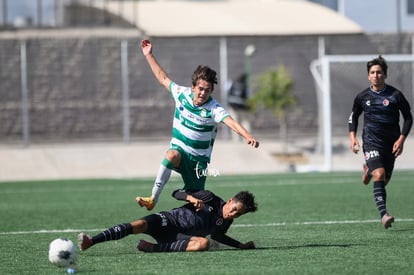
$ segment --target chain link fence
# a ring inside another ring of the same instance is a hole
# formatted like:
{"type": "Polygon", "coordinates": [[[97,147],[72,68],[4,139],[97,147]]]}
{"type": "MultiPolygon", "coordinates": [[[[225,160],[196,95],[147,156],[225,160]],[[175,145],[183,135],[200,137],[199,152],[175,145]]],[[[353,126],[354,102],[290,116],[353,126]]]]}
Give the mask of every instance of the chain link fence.
{"type": "MultiPolygon", "coordinates": [[[[142,137],[158,135],[168,135],[170,121],[155,119],[156,114],[151,111],[160,93],[146,97],[145,91],[154,90],[155,82],[149,81],[153,87],[148,87],[140,80],[143,75],[143,69],[147,69],[137,49],[138,37],[121,39],[107,38],[74,38],[59,39],[0,40],[0,61],[2,65],[0,71],[0,138],[6,142],[21,141],[23,138],[25,144],[32,142],[90,139],[112,139],[129,141],[131,134],[142,137]]],[[[158,106],[168,105],[172,102],[164,100],[158,106]]],[[[148,74],[150,80],[155,78],[148,74]]]]}

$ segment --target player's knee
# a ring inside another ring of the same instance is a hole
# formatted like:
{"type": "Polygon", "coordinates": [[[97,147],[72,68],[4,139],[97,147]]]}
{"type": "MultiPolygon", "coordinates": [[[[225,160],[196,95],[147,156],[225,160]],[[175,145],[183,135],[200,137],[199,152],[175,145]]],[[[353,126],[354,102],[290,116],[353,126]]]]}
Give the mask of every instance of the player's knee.
{"type": "Polygon", "coordinates": [[[139,219],[141,220],[137,220],[130,223],[132,227],[132,232],[133,234],[137,234],[145,232],[148,228],[148,224],[146,220],[145,220],[139,219]]]}
{"type": "Polygon", "coordinates": [[[386,179],[386,173],[384,168],[379,168],[372,171],[372,175],[375,182],[376,181],[380,180],[385,181],[386,179]]]}
{"type": "Polygon", "coordinates": [[[201,238],[200,245],[200,250],[203,251],[208,250],[210,246],[210,243],[208,239],[206,238],[201,238]]]}
{"type": "Polygon", "coordinates": [[[181,158],[181,155],[179,151],[172,149],[171,149],[167,151],[166,155],[166,159],[172,163],[175,167],[179,167],[180,162],[181,158]]]}
{"type": "Polygon", "coordinates": [[[205,251],[209,249],[210,244],[208,239],[203,237],[197,237],[197,238],[192,240],[193,242],[193,251],[205,251]]]}

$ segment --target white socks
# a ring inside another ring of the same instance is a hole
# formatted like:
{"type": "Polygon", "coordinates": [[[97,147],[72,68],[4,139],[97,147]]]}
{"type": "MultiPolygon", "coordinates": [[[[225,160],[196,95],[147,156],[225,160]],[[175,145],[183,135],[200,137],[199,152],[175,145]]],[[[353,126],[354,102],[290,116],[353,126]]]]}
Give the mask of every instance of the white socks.
{"type": "Polygon", "coordinates": [[[170,177],[171,173],[172,170],[166,167],[162,164],[161,164],[158,171],[156,179],[153,186],[152,193],[152,197],[154,201],[154,203],[157,203],[159,197],[165,185],[168,181],[170,177]]]}

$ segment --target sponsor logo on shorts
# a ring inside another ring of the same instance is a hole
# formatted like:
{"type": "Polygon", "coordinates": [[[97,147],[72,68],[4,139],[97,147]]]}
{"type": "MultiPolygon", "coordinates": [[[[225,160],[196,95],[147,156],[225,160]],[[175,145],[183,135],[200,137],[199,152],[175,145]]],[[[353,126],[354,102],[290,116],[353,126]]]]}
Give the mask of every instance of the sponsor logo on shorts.
{"type": "Polygon", "coordinates": [[[365,160],[368,160],[372,158],[379,157],[380,155],[379,151],[375,150],[370,150],[372,151],[365,152],[365,160]]]}
{"type": "Polygon", "coordinates": [[[203,168],[198,161],[197,164],[195,168],[194,169],[196,173],[196,177],[199,179],[203,177],[210,176],[216,177],[221,175],[220,174],[219,170],[212,168],[203,168]]]}
{"type": "Polygon", "coordinates": [[[161,225],[162,226],[164,227],[167,226],[168,221],[165,215],[160,213],[158,214],[162,220],[161,225]]]}

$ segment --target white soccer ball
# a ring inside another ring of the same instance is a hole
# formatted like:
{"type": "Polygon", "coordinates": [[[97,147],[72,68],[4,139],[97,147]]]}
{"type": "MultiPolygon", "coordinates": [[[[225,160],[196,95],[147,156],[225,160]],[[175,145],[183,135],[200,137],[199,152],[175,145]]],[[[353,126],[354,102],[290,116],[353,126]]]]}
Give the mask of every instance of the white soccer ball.
{"type": "Polygon", "coordinates": [[[71,265],[75,265],[76,260],[77,256],[77,251],[76,247],[72,241],[68,239],[60,238],[53,240],[49,245],[49,252],[48,256],[51,263],[59,267],[67,267],[71,265]]]}

